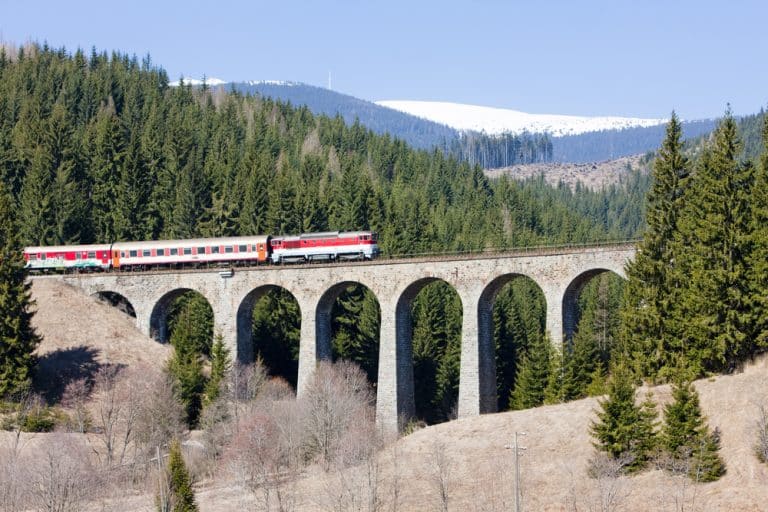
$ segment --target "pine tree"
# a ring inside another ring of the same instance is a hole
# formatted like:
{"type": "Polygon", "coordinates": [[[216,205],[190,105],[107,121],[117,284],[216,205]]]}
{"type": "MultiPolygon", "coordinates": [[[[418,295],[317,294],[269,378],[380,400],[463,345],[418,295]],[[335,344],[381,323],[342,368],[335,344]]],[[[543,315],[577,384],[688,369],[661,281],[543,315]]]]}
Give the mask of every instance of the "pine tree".
{"type": "Polygon", "coordinates": [[[666,129],[666,135],[654,164],[652,178],[652,185],[646,200],[646,228],[634,259],[628,263],[626,270],[628,279],[621,311],[621,336],[624,349],[642,375],[653,376],[668,363],[667,359],[673,334],[668,321],[670,305],[674,299],[672,293],[675,287],[669,270],[678,258],[675,252],[677,246],[672,242],[678,231],[678,217],[683,204],[690,171],[688,161],[683,153],[682,128],[674,110],[666,129]]]}
{"type": "Polygon", "coordinates": [[[33,303],[30,292],[31,285],[27,280],[22,247],[14,220],[13,202],[6,190],[4,184],[0,183],[0,397],[11,397],[30,388],[35,361],[34,351],[41,340],[30,323],[34,313],[31,309],[33,303]]]}
{"type": "Polygon", "coordinates": [[[600,403],[601,411],[597,412],[598,420],[591,424],[590,431],[597,449],[604,452],[614,459],[629,458],[625,468],[630,472],[644,468],[648,461],[655,443],[655,410],[652,406],[652,402],[648,401],[641,406],[636,405],[635,400],[636,391],[633,382],[633,375],[626,366],[621,364],[614,367],[608,386],[608,397],[600,403]]]}
{"type": "Polygon", "coordinates": [[[212,403],[219,397],[224,380],[231,367],[231,361],[228,348],[224,344],[222,334],[217,334],[213,345],[211,349],[211,366],[210,375],[206,383],[204,391],[203,405],[206,406],[212,403]]]}
{"type": "MultiPolygon", "coordinates": [[[[196,503],[190,475],[184,462],[179,441],[175,438],[170,445],[168,464],[168,503],[170,506],[170,512],[196,512],[199,510],[196,503]]],[[[160,503],[158,508],[161,512],[165,512],[164,504],[160,503]]]]}
{"type": "Polygon", "coordinates": [[[719,434],[710,432],[700,408],[698,394],[690,381],[679,378],[672,386],[672,395],[673,401],[666,405],[664,410],[665,421],[661,434],[661,442],[664,449],[674,461],[687,461],[686,467],[690,477],[697,481],[710,481],[718,479],[725,471],[724,463],[718,454],[719,448],[719,434]]]}

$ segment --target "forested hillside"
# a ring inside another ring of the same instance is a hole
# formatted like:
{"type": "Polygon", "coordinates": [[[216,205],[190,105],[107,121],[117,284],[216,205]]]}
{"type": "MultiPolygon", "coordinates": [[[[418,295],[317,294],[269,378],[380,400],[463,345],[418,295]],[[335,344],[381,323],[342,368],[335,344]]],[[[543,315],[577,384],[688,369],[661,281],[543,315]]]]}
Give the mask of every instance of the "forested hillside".
{"type": "MultiPolygon", "coordinates": [[[[591,162],[608,160],[654,151],[659,147],[664,137],[665,129],[664,124],[659,126],[631,128],[586,133],[582,134],[552,138],[552,160],[558,162],[591,162]]],[[[693,139],[708,135],[715,128],[716,120],[687,121],[682,124],[684,139],[693,139]]]]}
{"type": "Polygon", "coordinates": [[[305,106],[316,115],[324,115],[332,118],[340,115],[348,126],[357,121],[368,129],[380,135],[388,134],[402,140],[414,148],[430,149],[457,138],[459,133],[450,127],[388,108],[380,106],[375,103],[361,99],[329,89],[293,82],[264,82],[233,82],[219,87],[229,90],[234,90],[244,95],[257,95],[290,104],[296,107],[305,106]]]}
{"type": "MultiPolygon", "coordinates": [[[[127,56],[29,46],[22,49],[6,48],[0,53],[0,175],[16,202],[19,230],[25,244],[62,244],[263,233],[278,234],[331,230],[371,229],[379,232],[384,257],[435,251],[459,251],[624,239],[637,236],[643,228],[643,178],[639,176],[629,185],[597,192],[546,185],[542,179],[521,183],[510,179],[488,180],[479,166],[457,161],[438,150],[414,150],[401,141],[376,134],[359,124],[347,125],[341,117],[313,116],[306,107],[295,107],[268,99],[187,86],[169,87],[167,74],[147,58],[141,61],[127,56]]],[[[460,313],[449,286],[439,282],[427,287],[414,306],[414,351],[418,407],[425,419],[435,422],[450,416],[457,393],[460,313]]],[[[541,309],[532,306],[531,297],[541,293],[531,282],[516,281],[502,292],[496,306],[500,405],[508,404],[521,366],[548,364],[541,309]]],[[[336,303],[333,338],[336,357],[354,359],[375,379],[379,309],[369,291],[352,286],[336,303]]],[[[254,344],[273,372],[295,380],[298,316],[289,293],[266,296],[254,309],[254,344]]],[[[206,359],[211,354],[212,334],[201,298],[187,297],[176,315],[193,328],[170,337],[176,347],[189,347],[206,359]]],[[[517,407],[540,402],[538,390],[529,398],[517,396],[517,407]]]]}

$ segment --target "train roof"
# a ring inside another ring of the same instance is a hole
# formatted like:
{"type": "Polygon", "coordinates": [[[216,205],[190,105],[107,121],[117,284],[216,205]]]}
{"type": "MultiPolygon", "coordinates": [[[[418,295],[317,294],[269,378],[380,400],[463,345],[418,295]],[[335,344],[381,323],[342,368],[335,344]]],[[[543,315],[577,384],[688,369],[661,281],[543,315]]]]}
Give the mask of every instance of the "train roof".
{"type": "Polygon", "coordinates": [[[112,247],[118,250],[145,248],[187,247],[191,247],[215,245],[234,245],[250,243],[253,244],[266,243],[270,237],[269,235],[257,235],[253,236],[222,237],[212,238],[205,238],[174,240],[141,241],[131,242],[115,242],[112,247]]]}
{"type": "Polygon", "coordinates": [[[100,251],[109,251],[111,246],[108,244],[90,244],[88,245],[75,245],[53,246],[32,246],[24,248],[24,252],[29,253],[56,252],[77,252],[100,251]]]}
{"type": "Polygon", "coordinates": [[[352,231],[344,232],[334,231],[332,232],[304,233],[297,235],[288,235],[273,237],[275,239],[293,240],[300,239],[329,238],[332,237],[357,236],[374,234],[372,231],[352,231]]]}

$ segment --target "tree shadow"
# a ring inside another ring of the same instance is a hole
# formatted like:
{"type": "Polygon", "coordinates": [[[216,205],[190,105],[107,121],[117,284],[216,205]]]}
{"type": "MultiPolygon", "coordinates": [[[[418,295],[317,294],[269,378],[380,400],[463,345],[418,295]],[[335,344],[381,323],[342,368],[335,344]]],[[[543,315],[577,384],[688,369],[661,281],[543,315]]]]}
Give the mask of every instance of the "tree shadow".
{"type": "MultiPolygon", "coordinates": [[[[37,370],[34,383],[36,391],[50,404],[59,403],[63,396],[66,386],[73,381],[84,379],[91,385],[96,375],[104,365],[97,360],[100,350],[83,345],[48,352],[39,358],[37,370]]],[[[121,367],[125,365],[117,365],[121,367]]]]}

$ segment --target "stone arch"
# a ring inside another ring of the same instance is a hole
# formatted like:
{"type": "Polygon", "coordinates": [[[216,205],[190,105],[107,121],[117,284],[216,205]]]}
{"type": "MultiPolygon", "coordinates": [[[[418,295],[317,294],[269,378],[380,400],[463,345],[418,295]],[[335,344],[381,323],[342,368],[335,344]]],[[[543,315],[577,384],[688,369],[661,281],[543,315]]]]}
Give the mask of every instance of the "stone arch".
{"type": "Polygon", "coordinates": [[[326,290],[321,296],[318,302],[315,315],[316,341],[316,356],[318,360],[332,358],[332,312],[334,304],[340,295],[350,286],[359,286],[363,287],[372,293],[376,299],[377,305],[379,312],[379,318],[381,321],[381,307],[379,299],[370,287],[359,281],[354,281],[350,280],[337,283],[326,290]]]}
{"type": "Polygon", "coordinates": [[[162,343],[167,343],[170,339],[170,332],[168,326],[168,315],[171,305],[180,297],[186,293],[191,292],[198,294],[204,298],[213,311],[213,307],[211,301],[201,292],[192,288],[177,288],[167,292],[163,295],[155,302],[150,315],[150,337],[162,343]]]}
{"type": "Polygon", "coordinates": [[[563,295],[562,302],[562,313],[563,343],[567,343],[573,338],[578,320],[577,315],[577,301],[582,291],[588,282],[599,275],[609,272],[623,279],[625,276],[621,273],[613,269],[605,268],[601,267],[587,270],[578,275],[568,284],[563,295]]]}
{"type": "Polygon", "coordinates": [[[117,292],[106,290],[94,292],[91,296],[102,302],[106,303],[133,318],[137,318],[137,315],[134,307],[127,297],[117,292]]]}
{"type": "Polygon", "coordinates": [[[256,305],[263,297],[270,293],[283,291],[289,294],[296,303],[299,310],[300,322],[301,320],[301,304],[297,299],[296,295],[286,288],[278,285],[270,284],[265,284],[257,287],[248,292],[240,302],[237,310],[236,319],[237,342],[236,343],[237,361],[241,363],[250,363],[254,361],[256,356],[253,337],[253,312],[256,305]]]}
{"type": "MultiPolygon", "coordinates": [[[[453,284],[443,279],[435,277],[424,277],[413,282],[398,296],[395,311],[395,348],[397,392],[396,391],[398,417],[402,420],[407,420],[416,416],[413,350],[413,317],[412,313],[414,298],[428,285],[439,281],[448,284],[462,302],[461,296],[453,284]]],[[[461,309],[463,315],[463,303],[461,309]]]]}
{"type": "Polygon", "coordinates": [[[541,285],[532,277],[519,273],[511,273],[498,276],[485,286],[480,295],[477,307],[478,323],[478,373],[480,396],[480,414],[495,412],[498,410],[497,382],[494,339],[493,318],[493,309],[496,297],[502,288],[516,279],[527,279],[536,285],[543,299],[546,295],[541,285]]]}

